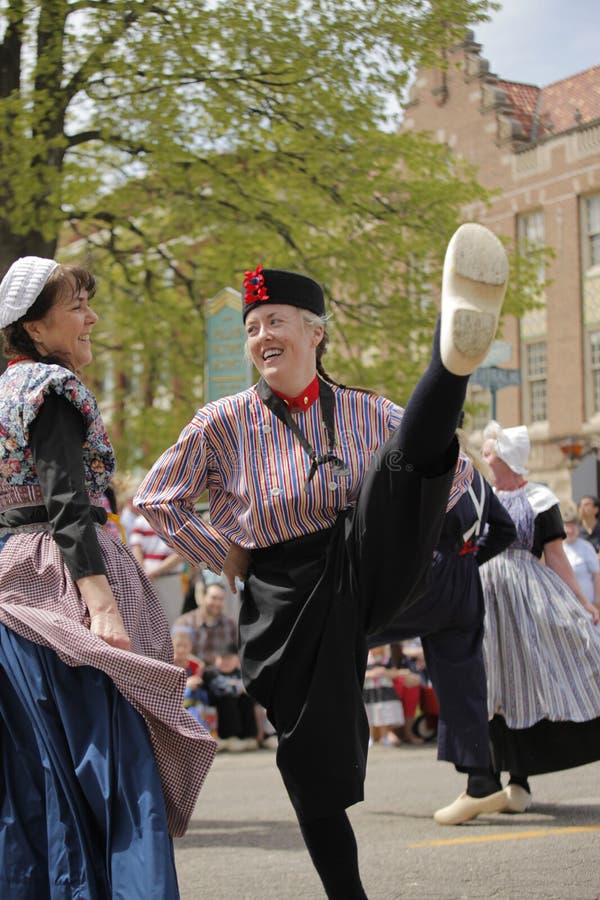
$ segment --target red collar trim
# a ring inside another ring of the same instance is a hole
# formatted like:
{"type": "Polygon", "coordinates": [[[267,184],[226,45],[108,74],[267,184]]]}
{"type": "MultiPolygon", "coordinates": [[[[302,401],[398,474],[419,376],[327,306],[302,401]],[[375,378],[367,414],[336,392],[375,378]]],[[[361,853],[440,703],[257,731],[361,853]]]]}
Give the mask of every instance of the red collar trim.
{"type": "Polygon", "coordinates": [[[292,413],[309,409],[319,397],[319,381],[318,376],[315,376],[308,386],[296,397],[291,397],[273,389],[273,393],[282,399],[286,404],[292,413]]]}
{"type": "Polygon", "coordinates": [[[26,361],[31,361],[33,360],[29,357],[23,356],[19,356],[8,361],[7,366],[11,366],[18,363],[26,361]]]}

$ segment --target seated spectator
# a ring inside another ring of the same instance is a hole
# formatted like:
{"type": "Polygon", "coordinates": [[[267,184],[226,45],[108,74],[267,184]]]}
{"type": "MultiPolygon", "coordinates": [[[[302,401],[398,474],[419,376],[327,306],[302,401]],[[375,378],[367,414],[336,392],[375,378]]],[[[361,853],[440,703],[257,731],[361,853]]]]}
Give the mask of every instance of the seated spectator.
{"type": "Polygon", "coordinates": [[[171,631],[174,655],[174,664],[184,668],[188,677],[184,694],[183,705],[208,731],[212,730],[210,719],[212,711],[210,707],[208,693],[203,683],[204,663],[192,655],[192,631],[184,626],[176,626],[171,631]]]}
{"type": "Polygon", "coordinates": [[[574,572],[576,578],[585,596],[590,603],[600,608],[600,561],[592,543],[580,535],[580,521],[574,508],[567,507],[563,513],[563,521],[566,534],[566,538],[563,543],[564,550],[574,572]]]}
{"type": "Polygon", "coordinates": [[[392,660],[401,670],[405,670],[406,674],[394,680],[394,687],[403,707],[405,720],[400,733],[403,741],[410,744],[422,744],[423,740],[413,730],[416,714],[419,708],[423,713],[431,704],[429,695],[432,691],[426,668],[423,647],[419,637],[392,645],[392,660]]]}
{"type": "Polygon", "coordinates": [[[163,610],[170,626],[174,624],[182,609],[183,601],[183,588],[182,575],[185,569],[185,563],[178,554],[174,553],[149,524],[141,514],[136,519],[130,535],[130,546],[135,557],[154,584],[163,610]]]}
{"type": "Polygon", "coordinates": [[[227,581],[224,577],[216,575],[208,569],[196,569],[190,572],[182,610],[182,614],[195,610],[197,605],[196,598],[196,587],[199,581],[198,598],[206,587],[214,583],[220,584],[224,588],[225,594],[223,609],[223,615],[237,623],[243,594],[244,583],[236,578],[236,585],[237,593],[233,593],[227,581]]]}
{"type": "Polygon", "coordinates": [[[401,741],[394,729],[401,727],[404,723],[404,711],[394,686],[394,680],[404,677],[414,681],[415,676],[407,670],[394,667],[391,658],[391,649],[389,645],[371,648],[368,655],[363,692],[363,696],[371,733],[371,743],[380,743],[393,746],[399,745],[401,741]]]}
{"type": "Polygon", "coordinates": [[[239,657],[236,644],[229,644],[217,655],[214,665],[207,667],[204,673],[204,681],[210,702],[217,708],[218,736],[218,749],[232,751],[253,750],[258,748],[255,703],[245,691],[242,680],[239,657]]]}
{"type": "Polygon", "coordinates": [[[225,597],[225,588],[220,582],[215,582],[205,587],[203,580],[198,579],[195,584],[195,598],[197,605],[195,609],[178,617],[174,624],[186,626],[192,629],[193,635],[193,653],[208,666],[213,665],[218,654],[231,644],[237,645],[237,625],[233,620],[223,614],[223,608],[225,597]]]}

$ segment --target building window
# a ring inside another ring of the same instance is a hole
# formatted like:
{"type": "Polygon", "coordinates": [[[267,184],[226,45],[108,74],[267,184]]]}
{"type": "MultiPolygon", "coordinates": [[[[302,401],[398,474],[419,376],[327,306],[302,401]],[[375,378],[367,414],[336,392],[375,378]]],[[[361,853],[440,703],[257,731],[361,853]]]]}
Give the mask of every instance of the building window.
{"type": "MultiPolygon", "coordinates": [[[[545,236],[544,216],[542,210],[517,216],[517,229],[519,253],[524,256],[544,246],[545,236]]],[[[528,341],[545,337],[546,333],[546,316],[545,295],[538,297],[539,304],[536,308],[526,311],[521,318],[520,332],[522,341],[528,341]]],[[[545,282],[545,268],[543,262],[539,263],[537,276],[540,283],[545,282]]]]}
{"type": "Polygon", "coordinates": [[[528,411],[528,421],[533,422],[547,421],[547,377],[546,354],[546,341],[539,341],[526,344],[526,379],[528,411]]]}
{"type": "Polygon", "coordinates": [[[584,348],[585,398],[585,413],[587,419],[600,413],[600,194],[580,198],[581,230],[582,238],[581,247],[583,319],[585,328],[584,348]]]}
{"type": "Polygon", "coordinates": [[[585,268],[588,269],[596,266],[600,266],[600,195],[595,195],[585,199],[585,211],[584,220],[586,239],[586,251],[585,268]]]}
{"type": "MultiPolygon", "coordinates": [[[[535,250],[543,248],[545,240],[544,212],[540,210],[518,216],[518,237],[519,249],[521,253],[526,254],[528,249],[535,250]]],[[[540,263],[538,279],[542,282],[545,278],[545,271],[543,263],[540,263]]]]}
{"type": "Polygon", "coordinates": [[[589,334],[589,352],[591,376],[591,388],[592,414],[600,413],[600,331],[594,331],[589,334]]]}

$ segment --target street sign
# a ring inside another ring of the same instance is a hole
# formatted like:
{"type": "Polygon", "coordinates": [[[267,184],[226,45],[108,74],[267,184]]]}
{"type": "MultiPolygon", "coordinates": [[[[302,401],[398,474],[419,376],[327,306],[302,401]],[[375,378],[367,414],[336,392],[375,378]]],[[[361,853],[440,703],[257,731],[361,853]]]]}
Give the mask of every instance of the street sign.
{"type": "Polygon", "coordinates": [[[504,369],[493,365],[488,367],[480,366],[471,376],[471,382],[481,387],[490,389],[490,419],[496,419],[496,414],[497,400],[496,395],[498,390],[510,386],[521,384],[521,374],[519,369],[504,369]]]}
{"type": "Polygon", "coordinates": [[[206,359],[205,402],[215,400],[244,390],[251,385],[251,364],[245,355],[246,336],[241,313],[241,294],[228,286],[206,302],[206,359]]]}
{"type": "Polygon", "coordinates": [[[510,386],[521,384],[521,374],[519,369],[503,369],[494,365],[486,367],[480,366],[471,376],[471,381],[481,387],[497,390],[510,386]]]}
{"type": "Polygon", "coordinates": [[[512,354],[512,344],[506,341],[494,340],[487,355],[481,364],[481,368],[486,368],[492,366],[496,366],[510,361],[512,354]]]}

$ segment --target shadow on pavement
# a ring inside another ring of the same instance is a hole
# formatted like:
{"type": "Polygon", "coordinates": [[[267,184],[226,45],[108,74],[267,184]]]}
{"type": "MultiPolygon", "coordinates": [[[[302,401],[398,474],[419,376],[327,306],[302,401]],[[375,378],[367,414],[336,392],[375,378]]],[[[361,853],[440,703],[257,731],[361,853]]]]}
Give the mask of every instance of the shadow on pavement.
{"type": "Polygon", "coordinates": [[[185,836],[176,839],[175,848],[184,850],[196,847],[241,847],[274,850],[306,852],[298,825],[294,822],[261,820],[257,821],[250,818],[242,820],[192,820],[185,836]]]}

